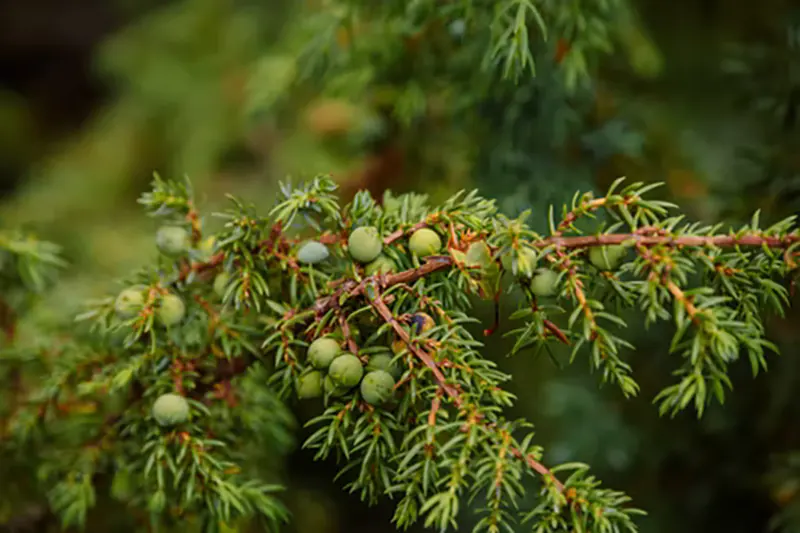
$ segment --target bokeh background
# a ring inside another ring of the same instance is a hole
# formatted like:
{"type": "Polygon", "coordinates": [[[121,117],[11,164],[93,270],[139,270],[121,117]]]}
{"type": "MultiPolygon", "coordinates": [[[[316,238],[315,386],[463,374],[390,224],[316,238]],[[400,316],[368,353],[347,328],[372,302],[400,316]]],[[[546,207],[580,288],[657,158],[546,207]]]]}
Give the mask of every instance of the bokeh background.
{"type": "MultiPolygon", "coordinates": [[[[719,0],[586,0],[537,3],[556,15],[547,40],[534,45],[536,75],[503,81],[499,73],[479,68],[491,20],[464,21],[464,14],[435,2],[415,1],[390,13],[358,1],[367,21],[352,25],[340,7],[348,2],[272,0],[70,0],[0,1],[0,225],[28,229],[63,246],[70,264],[60,284],[36,310],[40,317],[68,315],[84,300],[107,292],[113,279],[153,259],[153,225],[136,206],[155,170],[167,177],[190,176],[206,211],[224,206],[227,192],[266,208],[273,200],[278,180],[333,173],[346,197],[358,189],[426,192],[436,201],[462,188],[477,187],[511,215],[532,207],[534,223],[544,227],[548,204],[568,201],[577,189],[602,192],[615,177],[667,183],[660,194],[680,204],[690,219],[737,224],[761,208],[763,220],[776,221],[800,210],[800,6],[787,0],[730,3],[719,0]]],[[[637,351],[629,355],[643,389],[638,399],[626,401],[612,388],[602,389],[580,358],[570,367],[558,368],[548,359],[523,354],[506,359],[509,347],[499,334],[486,341],[486,352],[514,374],[513,388],[521,397],[515,413],[533,420],[550,462],[577,460],[590,463],[606,484],[625,490],[651,514],[640,522],[642,533],[800,531],[800,337],[797,310],[782,318],[768,318],[770,334],[783,351],[771,360],[771,371],[754,379],[746,362],[733,368],[735,391],[724,407],[712,407],[700,422],[690,413],[671,419],[660,419],[650,400],[669,380],[668,325],[645,332],[634,319],[628,333],[637,351]]],[[[310,454],[297,450],[286,462],[287,502],[295,516],[289,530],[299,533],[389,532],[391,505],[368,509],[333,482],[334,466],[313,464],[310,454]]],[[[18,515],[19,507],[3,502],[0,525],[18,515]]]]}

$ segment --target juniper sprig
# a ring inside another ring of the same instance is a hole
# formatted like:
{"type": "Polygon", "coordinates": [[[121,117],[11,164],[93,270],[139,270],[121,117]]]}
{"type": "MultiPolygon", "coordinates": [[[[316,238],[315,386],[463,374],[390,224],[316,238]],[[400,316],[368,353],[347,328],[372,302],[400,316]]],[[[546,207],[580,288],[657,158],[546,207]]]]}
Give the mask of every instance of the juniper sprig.
{"type": "Polygon", "coordinates": [[[266,216],[232,197],[221,231],[208,235],[187,184],[156,180],[140,203],[177,237],[154,265],[125,279],[123,292],[94,303],[79,319],[86,326],[69,346],[57,345],[46,375],[5,420],[15,446],[38,454],[41,480],[65,526],[82,526],[101,490],[107,490],[153,524],[186,523],[211,532],[257,520],[272,528],[289,518],[277,494],[281,481],[269,464],[289,449],[296,428],[290,407],[295,400],[317,405],[319,413],[306,423],[312,431],[303,444],[319,459],[337,460],[344,488],[372,504],[384,497],[396,501],[395,524],[403,529],[419,521],[443,531],[454,528],[468,506],[478,513],[475,531],[517,531],[521,524],[535,532],[576,531],[599,532],[637,531],[635,517],[641,513],[624,493],[604,488],[584,463],[547,466],[530,422],[505,416],[516,397],[503,387],[512,378],[481,350],[472,313],[476,297],[494,303],[496,323],[483,328],[491,336],[501,318],[513,321],[514,355],[557,343],[571,347],[570,361],[586,356],[590,367],[629,398],[639,392],[630,356],[635,348],[620,335],[628,311],[637,309],[646,322],[671,321],[675,325],[670,350],[679,356],[674,383],[655,397],[662,414],[693,408],[700,417],[711,401],[723,402],[731,384],[726,371],[744,355],[755,373],[766,367],[766,352],[776,349],[765,337],[762,311],[783,312],[796,276],[800,234],[792,217],[762,229],[757,213],[748,225],[735,230],[686,222],[671,203],[646,197],[656,186],[617,180],[604,197],[578,193],[559,215],[550,210],[546,235],[531,229],[528,212],[513,220],[499,213],[493,201],[463,190],[440,205],[429,205],[424,195],[386,195],[381,203],[362,191],[348,205],[340,206],[333,181],[324,175],[297,186],[283,185],[281,198],[266,216]],[[507,317],[499,313],[501,299],[517,306],[507,317]],[[539,494],[533,503],[525,496],[533,489],[539,494]]]}

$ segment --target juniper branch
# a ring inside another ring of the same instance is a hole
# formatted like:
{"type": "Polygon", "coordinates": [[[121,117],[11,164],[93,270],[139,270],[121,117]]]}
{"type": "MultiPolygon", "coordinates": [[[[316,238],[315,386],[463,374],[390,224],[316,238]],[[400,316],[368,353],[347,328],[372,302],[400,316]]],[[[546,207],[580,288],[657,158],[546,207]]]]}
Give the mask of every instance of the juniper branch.
{"type": "MultiPolygon", "coordinates": [[[[452,267],[455,262],[451,256],[436,256],[429,259],[420,267],[389,275],[377,275],[365,277],[361,281],[349,280],[341,282],[332,294],[319,298],[313,306],[314,314],[319,317],[338,306],[339,299],[343,296],[350,298],[366,296],[383,320],[387,322],[418,359],[429,368],[442,389],[452,400],[457,407],[462,406],[459,390],[448,384],[440,369],[425,351],[413,345],[408,334],[399,324],[380,296],[379,288],[387,288],[400,284],[408,284],[432,274],[452,267]]],[[[645,248],[662,245],[677,247],[756,247],[787,248],[800,240],[799,235],[788,235],[780,238],[757,233],[741,235],[683,236],[647,235],[645,228],[636,233],[627,233],[586,236],[563,237],[560,230],[556,236],[531,241],[530,246],[543,249],[554,246],[560,249],[570,249],[619,244],[633,242],[639,247],[645,248]]],[[[242,360],[220,362],[214,381],[228,380],[245,371],[249,365],[242,360]]],[[[518,449],[513,454],[544,477],[551,478],[560,491],[564,488],[547,467],[530,457],[522,457],[518,449]]],[[[678,300],[686,303],[689,314],[693,316],[693,305],[686,300],[680,288],[673,282],[669,282],[667,288],[678,300]]],[[[384,242],[391,243],[411,231],[428,226],[427,221],[412,226],[410,230],[399,230],[386,237],[384,242]]],[[[192,266],[197,272],[212,269],[222,262],[219,254],[208,263],[192,266]]],[[[546,326],[562,342],[568,342],[558,328],[548,320],[546,326]]],[[[582,291],[579,287],[575,294],[580,306],[586,306],[585,297],[581,298],[582,291]]],[[[208,390],[204,386],[200,391],[208,390]]]]}
{"type": "MultiPolygon", "coordinates": [[[[456,407],[460,408],[463,404],[461,394],[457,388],[447,383],[446,379],[441,370],[428,353],[414,345],[408,333],[400,326],[383,300],[376,286],[373,286],[374,293],[368,296],[369,302],[384,321],[389,324],[411,352],[430,369],[440,387],[450,398],[456,407]]],[[[532,457],[523,455],[522,451],[517,448],[512,448],[511,451],[514,456],[523,461],[532,469],[555,484],[559,492],[564,491],[564,486],[548,468],[532,457]]],[[[435,411],[439,405],[437,401],[429,416],[435,416],[435,411]]]]}
{"type": "MultiPolygon", "coordinates": [[[[190,262],[191,254],[176,261],[173,270],[149,276],[143,310],[131,321],[112,321],[129,332],[136,349],[129,361],[110,363],[109,379],[147,389],[144,398],[128,398],[138,411],[153,393],[171,390],[194,400],[198,410],[230,409],[236,405],[234,392],[256,372],[263,371],[261,383],[278,384],[278,396],[285,400],[311,369],[302,354],[311,339],[330,334],[365,363],[372,361],[372,350],[384,350],[387,332],[406,347],[398,355],[408,366],[393,388],[404,392],[399,416],[370,404],[366,392],[348,389],[353,396],[332,405],[314,422],[326,425],[314,434],[322,456],[334,450],[348,460],[341,473],[359,470],[359,478],[348,486],[372,500],[385,489],[408,491],[397,510],[415,520],[418,511],[408,511],[406,498],[419,498],[427,520],[443,528],[453,522],[465,485],[472,491],[487,491],[487,525],[507,520],[500,515],[517,505],[514,486],[527,474],[544,482],[543,497],[531,516],[543,524],[599,520],[605,506],[622,514],[601,520],[631,519],[624,494],[597,489],[598,483],[581,470],[564,481],[556,477],[575,465],[545,466],[530,433],[518,442],[511,434],[527,422],[504,420],[503,409],[513,403],[513,396],[499,385],[509,378],[473,348],[478,344],[461,324],[468,320],[466,293],[497,301],[502,273],[511,271],[528,300],[511,318],[530,317],[517,343],[558,341],[577,350],[585,343],[592,345],[593,363],[619,382],[627,395],[635,385],[616,349],[627,344],[611,335],[598,320],[620,324],[621,318],[606,313],[602,302],[591,299],[597,285],[618,283],[621,291],[646,299],[660,319],[670,314],[661,302],[673,300],[680,334],[694,322],[693,341],[713,343],[708,353],[686,355],[685,379],[669,391],[671,406],[683,408],[696,387],[696,405],[701,413],[705,382],[716,388],[738,342],[757,352],[765,343],[753,312],[743,318],[708,286],[702,294],[686,287],[686,273],[674,267],[698,258],[712,275],[729,276],[744,271],[741,287],[752,287],[758,269],[734,265],[717,268],[728,256],[744,262],[751,255],[718,256],[720,248],[759,248],[763,271],[785,273],[794,267],[800,236],[789,221],[762,232],[756,222],[742,230],[719,236],[714,228],[676,227],[680,218],[660,220],[667,204],[640,199],[646,187],[595,200],[585,195],[543,236],[531,231],[521,220],[509,221],[475,193],[457,195],[434,211],[406,200],[392,215],[363,194],[344,210],[334,201],[332,183],[317,179],[311,186],[287,192],[287,199],[265,219],[252,215],[240,205],[229,215],[221,249],[205,261],[190,262]],[[534,249],[533,264],[543,259],[565,281],[562,296],[575,307],[564,332],[548,316],[555,308],[541,301],[528,284],[534,274],[516,270],[520,257],[534,249]],[[374,274],[352,258],[349,228],[366,224],[380,227],[383,251],[405,267],[399,272],[374,274]],[[192,316],[184,341],[152,326],[156,300],[171,292],[190,294],[192,316]],[[623,244],[638,252],[638,259],[617,273],[608,271],[589,278],[582,249],[623,244]],[[299,215],[304,216],[317,233],[317,244],[333,245],[333,258],[318,267],[298,259],[302,239],[290,234],[299,215]],[[420,260],[400,242],[426,226],[448,239],[441,254],[420,260]],[[615,232],[623,222],[598,235],[581,235],[574,222],[602,208],[628,223],[630,232],[615,232]],[[433,309],[442,319],[426,338],[416,338],[402,322],[424,309],[433,309]],[[211,276],[222,272],[234,282],[223,297],[204,294],[211,276]],[[435,471],[422,489],[405,467],[417,459],[435,471]],[[368,338],[358,335],[348,322],[367,315],[368,338]],[[488,251],[486,264],[468,259],[476,244],[488,251]],[[394,439],[404,430],[410,440],[396,446],[394,439]],[[477,459],[479,473],[470,472],[465,464],[477,459]],[[191,325],[206,340],[196,341],[188,331],[191,325]],[[784,250],[783,263],[779,261],[769,250],[784,250]],[[628,273],[647,281],[624,281],[628,273]],[[267,354],[276,356],[270,372],[267,354]],[[140,373],[145,363],[156,372],[140,373]],[[583,319],[583,334],[573,324],[583,319]],[[510,248],[513,266],[505,265],[510,248]],[[262,339],[262,351],[253,348],[262,339]]],[[[191,230],[195,244],[202,238],[199,218],[192,204],[167,196],[191,230]]],[[[141,419],[129,410],[98,422],[113,433],[131,425],[141,431],[141,419]]],[[[192,426],[197,439],[218,439],[211,429],[192,426]]],[[[153,432],[153,444],[168,446],[171,433],[153,432]]],[[[103,393],[102,376],[80,385],[103,393]]]]}
{"type": "MultiPolygon", "coordinates": [[[[555,246],[561,249],[570,249],[619,244],[633,242],[639,247],[650,247],[662,245],[677,247],[764,247],[784,249],[800,241],[800,235],[792,234],[781,237],[776,237],[757,232],[741,235],[717,235],[705,236],[685,235],[677,236],[655,235],[643,235],[644,229],[636,233],[622,233],[598,235],[564,237],[559,235],[530,241],[530,246],[543,249],[555,246]]],[[[353,297],[363,296],[368,287],[376,285],[385,289],[400,284],[408,284],[429,275],[452,267],[455,262],[451,256],[437,256],[429,258],[420,267],[388,275],[377,275],[365,277],[360,281],[352,280],[341,281],[333,293],[319,298],[312,307],[316,316],[320,317],[335,307],[342,296],[353,297]]],[[[214,376],[213,382],[228,380],[247,370],[248,364],[243,358],[231,361],[221,360],[214,376]]],[[[224,254],[219,252],[209,262],[197,263],[183,268],[181,276],[184,280],[192,271],[200,273],[214,270],[223,262],[224,254]]],[[[414,225],[409,229],[395,231],[384,239],[386,243],[394,242],[410,231],[429,226],[426,221],[414,225]]],[[[685,300],[679,287],[671,281],[667,289],[680,301],[685,300]]],[[[558,328],[548,321],[548,329],[558,328]]],[[[580,303],[582,292],[578,291],[576,295],[580,303]]],[[[563,342],[567,339],[553,332],[563,342]]],[[[210,387],[204,386],[198,392],[206,391],[210,387]]],[[[687,302],[691,313],[692,304],[687,302]]],[[[393,328],[397,328],[396,323],[392,322],[393,328]]],[[[597,202],[598,207],[604,204],[597,202]]]]}

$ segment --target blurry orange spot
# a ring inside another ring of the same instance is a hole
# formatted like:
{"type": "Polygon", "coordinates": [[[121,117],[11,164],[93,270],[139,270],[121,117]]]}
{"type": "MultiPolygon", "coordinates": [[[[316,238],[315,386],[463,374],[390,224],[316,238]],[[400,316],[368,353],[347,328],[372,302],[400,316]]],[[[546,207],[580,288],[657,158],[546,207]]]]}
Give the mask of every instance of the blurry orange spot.
{"type": "Polygon", "coordinates": [[[379,152],[369,155],[362,160],[358,168],[342,182],[341,198],[351,198],[359,190],[367,190],[376,198],[381,198],[386,190],[395,188],[404,176],[405,158],[404,152],[398,146],[390,145],[379,152]]]}
{"type": "Polygon", "coordinates": [[[349,47],[351,40],[350,35],[347,29],[340,27],[336,33],[336,41],[339,46],[343,48],[349,47]]]}
{"type": "Polygon", "coordinates": [[[317,134],[323,136],[339,134],[347,132],[354,123],[356,116],[356,110],[354,106],[344,100],[332,99],[326,99],[311,104],[305,115],[305,120],[308,127],[317,134]]]}
{"type": "Polygon", "coordinates": [[[773,496],[774,499],[779,505],[784,506],[791,502],[791,501],[795,496],[797,492],[797,482],[788,482],[779,487],[774,491],[773,496]]]}
{"type": "Polygon", "coordinates": [[[83,414],[89,414],[93,413],[97,411],[97,405],[91,402],[80,402],[73,404],[72,412],[83,414]]]}
{"type": "Polygon", "coordinates": [[[412,52],[416,51],[419,47],[421,43],[424,34],[424,30],[418,32],[406,39],[406,47],[408,51],[412,52]]]}
{"type": "Polygon", "coordinates": [[[687,198],[697,198],[707,195],[707,187],[698,177],[694,172],[683,169],[676,169],[668,172],[667,179],[670,189],[677,195],[687,198]]]}
{"type": "Polygon", "coordinates": [[[557,41],[555,54],[554,58],[557,64],[559,64],[564,60],[565,56],[569,53],[570,49],[570,44],[564,39],[562,38],[557,41]]]}

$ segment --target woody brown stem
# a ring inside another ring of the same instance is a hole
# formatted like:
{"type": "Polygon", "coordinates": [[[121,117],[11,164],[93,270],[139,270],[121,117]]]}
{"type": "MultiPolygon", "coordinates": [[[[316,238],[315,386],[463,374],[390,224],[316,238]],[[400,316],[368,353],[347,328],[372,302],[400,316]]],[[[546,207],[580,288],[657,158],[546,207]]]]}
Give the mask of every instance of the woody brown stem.
{"type": "MultiPolygon", "coordinates": [[[[565,237],[558,235],[529,243],[536,248],[556,246],[563,262],[563,250],[596,246],[622,244],[633,240],[639,246],[648,247],[660,245],[700,247],[714,246],[719,247],[759,247],[764,245],[774,248],[787,248],[800,240],[800,235],[789,235],[783,238],[752,234],[748,235],[686,236],[673,237],[660,234],[639,233],[565,237]]],[[[401,284],[408,284],[429,275],[446,269],[456,264],[451,256],[432,256],[420,267],[389,275],[371,276],[360,281],[352,280],[339,280],[329,285],[333,293],[318,299],[311,307],[318,317],[339,305],[340,297],[367,296],[367,287],[379,287],[385,288],[401,284]]],[[[447,383],[444,374],[429,354],[413,345],[408,334],[394,318],[391,312],[376,289],[377,296],[370,297],[370,302],[382,319],[386,321],[406,344],[413,355],[429,368],[444,393],[448,395],[458,408],[464,404],[458,389],[447,383]]],[[[242,359],[221,362],[216,371],[212,382],[231,379],[246,370],[251,361],[242,359]]],[[[530,456],[526,456],[518,449],[513,449],[513,455],[524,462],[533,470],[552,483],[560,492],[564,492],[564,486],[547,467],[530,456]]],[[[207,263],[190,265],[181,275],[182,280],[192,271],[201,272],[212,269],[222,263],[224,256],[219,252],[207,263]]],[[[398,230],[385,238],[384,243],[388,245],[401,238],[410,231],[427,226],[428,222],[422,222],[407,230],[398,230]]],[[[546,320],[545,325],[561,342],[570,343],[559,329],[546,320]]],[[[574,295],[582,307],[586,306],[585,296],[579,284],[574,295]]],[[[208,385],[198,387],[195,393],[205,391],[208,385]]],[[[561,266],[569,269],[574,267],[567,262],[561,266]]],[[[434,411],[440,410],[439,402],[434,403],[434,411]]],[[[668,287],[675,297],[675,287],[668,287]]],[[[558,262],[554,256],[551,261],[558,262]]]]}
{"type": "Polygon", "coordinates": [[[407,229],[400,229],[395,231],[384,238],[384,245],[388,246],[389,245],[398,240],[408,233],[412,233],[417,230],[428,226],[427,222],[420,222],[407,229]]]}
{"type": "Polygon", "coordinates": [[[543,323],[546,329],[561,342],[566,345],[570,345],[570,342],[564,333],[551,321],[547,319],[543,319],[543,323]]]}
{"type": "Polygon", "coordinates": [[[632,241],[639,245],[646,246],[666,245],[675,246],[705,247],[709,246],[724,247],[744,246],[749,247],[759,247],[765,244],[771,248],[786,248],[795,243],[800,242],[800,235],[788,235],[782,238],[755,234],[739,236],[727,235],[701,236],[683,236],[675,237],[660,235],[642,235],[626,233],[628,234],[610,234],[591,236],[553,237],[531,242],[532,246],[542,248],[553,245],[565,248],[578,248],[607,245],[616,245],[632,241]]]}
{"type": "Polygon", "coordinates": [[[205,262],[188,263],[188,262],[183,263],[178,275],[180,281],[185,281],[192,272],[200,274],[212,270],[222,263],[224,259],[224,252],[220,252],[212,256],[209,261],[205,262]]]}
{"type": "MultiPolygon", "coordinates": [[[[370,303],[385,322],[389,323],[411,352],[431,370],[441,390],[448,395],[456,406],[460,408],[464,404],[458,389],[447,383],[444,374],[430,355],[413,344],[407,332],[399,324],[379,294],[370,299],[370,303]]],[[[523,461],[532,469],[555,484],[559,492],[564,491],[564,486],[547,467],[529,455],[524,457],[522,451],[517,448],[512,448],[513,455],[523,461]]],[[[428,424],[434,423],[436,414],[440,406],[440,398],[438,395],[434,400],[428,424]]]]}
{"type": "Polygon", "coordinates": [[[457,407],[462,406],[462,400],[457,390],[453,386],[448,384],[444,375],[438,366],[428,354],[413,344],[409,335],[399,324],[379,294],[378,296],[370,299],[370,303],[383,320],[392,326],[395,332],[403,341],[411,352],[419,359],[430,369],[439,385],[451,398],[457,407]]]}
{"type": "MultiPolygon", "coordinates": [[[[383,276],[381,283],[386,287],[415,281],[433,273],[450,267],[454,262],[449,256],[436,256],[428,258],[428,261],[418,268],[407,270],[399,273],[383,276]]],[[[312,307],[318,316],[323,315],[338,305],[339,298],[345,294],[352,298],[364,294],[368,282],[376,281],[379,276],[371,276],[360,282],[349,280],[340,284],[335,292],[331,295],[318,299],[312,307]]]]}

